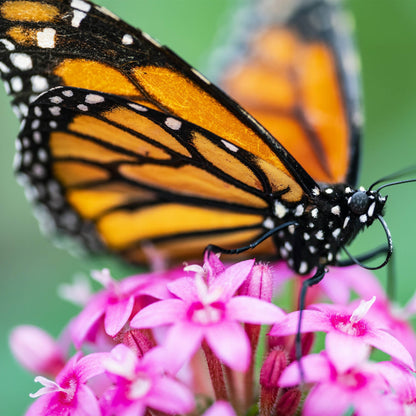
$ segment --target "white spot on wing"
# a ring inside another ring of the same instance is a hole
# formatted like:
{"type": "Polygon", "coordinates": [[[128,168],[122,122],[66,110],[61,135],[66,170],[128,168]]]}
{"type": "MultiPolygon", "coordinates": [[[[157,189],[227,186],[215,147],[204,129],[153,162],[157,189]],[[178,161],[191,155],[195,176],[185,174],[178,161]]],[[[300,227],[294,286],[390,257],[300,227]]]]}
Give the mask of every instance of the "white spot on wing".
{"type": "Polygon", "coordinates": [[[100,95],[96,94],[87,94],[85,98],[85,102],[88,104],[97,104],[105,101],[104,97],[100,95]]]}
{"type": "Polygon", "coordinates": [[[137,111],[141,112],[145,112],[149,110],[147,108],[135,103],[129,103],[128,106],[136,110],[137,111]]]}
{"type": "Polygon", "coordinates": [[[4,73],[8,73],[10,72],[10,68],[2,62],[0,62],[0,71],[4,73]]]}
{"type": "Polygon", "coordinates": [[[55,96],[50,98],[50,102],[56,104],[60,104],[63,100],[62,98],[58,96],[55,96]]]}
{"type": "Polygon", "coordinates": [[[169,118],[166,118],[165,123],[166,126],[173,130],[178,130],[181,128],[182,124],[182,122],[181,121],[171,117],[167,117],[169,118]]]}
{"type": "Polygon", "coordinates": [[[275,225],[273,220],[269,217],[265,219],[263,223],[263,226],[268,229],[273,229],[275,225]]]}
{"type": "Polygon", "coordinates": [[[49,85],[47,80],[45,77],[38,75],[34,75],[30,78],[32,86],[32,90],[35,92],[41,92],[46,91],[49,87],[49,85]]]}
{"type": "Polygon", "coordinates": [[[229,150],[233,152],[237,152],[238,151],[238,147],[231,143],[223,139],[221,139],[221,141],[225,147],[229,150]]]}
{"type": "Polygon", "coordinates": [[[23,84],[22,79],[18,76],[16,76],[10,79],[10,83],[11,87],[14,92],[18,92],[22,91],[23,87],[23,84]]]}
{"type": "Polygon", "coordinates": [[[20,103],[19,106],[20,111],[23,116],[26,117],[28,114],[28,106],[24,103],[20,103]]]}
{"type": "Polygon", "coordinates": [[[287,214],[288,210],[285,206],[278,201],[276,201],[274,207],[274,211],[275,215],[279,218],[282,218],[287,214]]]}
{"type": "Polygon", "coordinates": [[[125,34],[122,39],[122,44],[125,45],[131,45],[133,42],[133,37],[129,34],[125,34]]]}
{"type": "Polygon", "coordinates": [[[364,214],[360,216],[359,219],[361,223],[366,223],[367,221],[367,216],[368,215],[364,214]]]}
{"type": "Polygon", "coordinates": [[[15,45],[13,43],[6,39],[0,39],[0,43],[2,43],[6,48],[6,49],[10,51],[15,50],[15,45]]]}
{"type": "Polygon", "coordinates": [[[325,239],[324,238],[324,234],[322,230],[320,230],[316,232],[315,235],[316,239],[321,240],[325,239]]]}
{"type": "Polygon", "coordinates": [[[72,0],[71,3],[71,7],[87,12],[91,9],[91,5],[82,0],[72,0]]]}
{"type": "Polygon", "coordinates": [[[10,94],[11,92],[10,84],[6,81],[4,81],[4,85],[6,93],[6,94],[10,94]]]}
{"type": "Polygon", "coordinates": [[[59,116],[61,113],[61,108],[57,106],[54,106],[49,108],[50,113],[54,116],[59,116]]]}
{"type": "Polygon", "coordinates": [[[37,32],[37,43],[39,47],[44,48],[54,48],[55,46],[55,40],[56,30],[52,28],[45,28],[41,31],[37,32]]]}
{"type": "Polygon", "coordinates": [[[83,12],[78,10],[74,10],[72,19],[71,24],[74,27],[79,27],[82,21],[87,15],[87,14],[83,12]]]}
{"type": "Polygon", "coordinates": [[[85,112],[88,111],[88,107],[87,106],[83,104],[79,104],[78,106],[77,104],[77,108],[81,111],[85,112]]]}
{"type": "Polygon", "coordinates": [[[318,196],[320,195],[320,191],[319,188],[316,187],[312,189],[312,193],[314,196],[318,196]]]}
{"type": "Polygon", "coordinates": [[[72,97],[74,95],[73,91],[69,90],[65,90],[62,92],[62,96],[63,95],[66,97],[72,97]]]}
{"type": "Polygon", "coordinates": [[[29,70],[33,68],[33,63],[31,58],[28,54],[22,53],[14,53],[10,54],[10,59],[13,65],[17,68],[23,71],[29,70]]]}
{"type": "Polygon", "coordinates": [[[39,144],[40,142],[41,144],[42,137],[40,132],[38,131],[34,131],[33,134],[33,138],[34,142],[39,144]]]}

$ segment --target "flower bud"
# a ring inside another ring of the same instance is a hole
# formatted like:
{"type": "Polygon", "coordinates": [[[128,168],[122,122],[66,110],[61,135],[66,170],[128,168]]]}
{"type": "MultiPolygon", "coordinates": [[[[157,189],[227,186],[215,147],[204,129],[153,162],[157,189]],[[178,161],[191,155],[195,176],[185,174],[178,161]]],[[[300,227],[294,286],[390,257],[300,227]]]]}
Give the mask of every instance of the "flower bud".
{"type": "Polygon", "coordinates": [[[254,297],[266,301],[271,302],[272,298],[273,290],[273,279],[272,274],[268,265],[262,264],[256,264],[247,278],[240,288],[239,294],[241,295],[254,297]]]}
{"type": "Polygon", "coordinates": [[[295,388],[289,390],[282,394],[277,404],[276,411],[273,416],[290,416],[294,415],[297,411],[301,398],[301,393],[299,389],[295,388]]]}
{"type": "Polygon", "coordinates": [[[125,332],[122,336],[122,342],[132,350],[135,351],[138,357],[142,357],[145,353],[155,346],[155,342],[148,337],[152,337],[149,330],[143,330],[133,329],[125,332]]]}
{"type": "Polygon", "coordinates": [[[260,374],[261,395],[260,396],[260,415],[271,415],[276,403],[279,390],[278,381],[283,371],[287,365],[287,358],[285,352],[280,350],[273,350],[266,358],[261,369],[260,374]]]}
{"type": "Polygon", "coordinates": [[[25,368],[35,374],[42,374],[54,376],[62,369],[65,364],[65,359],[63,350],[53,338],[44,331],[37,327],[29,325],[22,325],[13,329],[9,340],[12,352],[17,361],[25,368]]]}

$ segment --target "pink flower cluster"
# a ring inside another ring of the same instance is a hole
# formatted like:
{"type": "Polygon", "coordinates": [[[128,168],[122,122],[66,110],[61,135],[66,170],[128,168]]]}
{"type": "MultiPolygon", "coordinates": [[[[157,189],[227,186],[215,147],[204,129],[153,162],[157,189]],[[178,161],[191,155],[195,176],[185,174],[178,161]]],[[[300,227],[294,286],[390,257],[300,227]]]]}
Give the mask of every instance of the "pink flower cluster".
{"type": "Polygon", "coordinates": [[[16,327],[11,336],[11,346],[15,356],[27,369],[39,375],[34,380],[44,386],[30,396],[35,399],[26,416],[56,415],[77,416],[145,416],[180,415],[229,416],[234,415],[289,416],[300,412],[307,416],[340,416],[349,411],[356,415],[416,415],[416,382],[414,376],[414,359],[416,355],[416,336],[407,320],[416,310],[416,297],[403,310],[391,304],[378,282],[371,274],[357,267],[331,270],[320,285],[310,289],[302,321],[302,364],[296,361],[294,340],[299,318],[296,296],[300,279],[281,263],[269,266],[249,260],[225,266],[216,255],[210,254],[203,264],[162,272],[143,274],[116,281],[106,269],[91,275],[105,287],[97,294],[88,294],[78,286],[64,290],[66,298],[86,299],[82,312],[69,323],[58,342],[38,328],[27,326],[16,327]],[[317,332],[325,333],[321,348],[313,347],[317,332]],[[373,361],[370,356],[376,350],[383,353],[385,361],[373,361]],[[292,279],[293,295],[286,283],[292,279]],[[362,300],[351,300],[353,291],[362,300]],[[69,357],[69,351],[75,347],[76,353],[69,357]],[[268,325],[266,332],[261,330],[261,325],[268,325]]]}

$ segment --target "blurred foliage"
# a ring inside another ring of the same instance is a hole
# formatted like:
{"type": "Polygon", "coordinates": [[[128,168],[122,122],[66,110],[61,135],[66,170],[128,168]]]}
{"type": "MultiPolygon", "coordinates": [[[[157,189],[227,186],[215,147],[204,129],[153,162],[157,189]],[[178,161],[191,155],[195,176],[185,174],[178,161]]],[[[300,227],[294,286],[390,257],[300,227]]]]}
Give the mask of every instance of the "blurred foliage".
{"type": "MultiPolygon", "coordinates": [[[[27,323],[38,325],[56,335],[77,309],[56,298],[56,288],[59,283],[69,281],[75,273],[82,272],[86,274],[93,268],[109,266],[117,278],[129,271],[117,261],[106,259],[79,259],[55,247],[41,235],[29,205],[13,176],[12,163],[15,139],[18,129],[18,123],[8,104],[4,89],[0,90],[0,124],[2,128],[2,139],[0,143],[0,188],[2,199],[0,205],[0,293],[1,297],[0,310],[0,349],[3,385],[0,403],[0,414],[17,415],[22,413],[30,401],[27,394],[40,388],[32,382],[33,378],[16,364],[8,350],[7,337],[12,327],[18,324],[27,323]]],[[[358,43],[362,60],[366,118],[363,150],[361,183],[366,186],[379,177],[414,163],[416,159],[416,20],[416,2],[412,0],[349,0],[347,5],[355,17],[358,43]]],[[[240,0],[126,0],[122,1],[104,0],[98,2],[168,45],[180,55],[202,71],[217,38],[216,32],[228,21],[224,18],[240,0]]],[[[415,221],[416,199],[415,184],[388,189],[389,199],[386,218],[389,224],[395,244],[399,301],[406,301],[414,290],[415,221]]],[[[379,230],[372,230],[359,237],[353,252],[361,252],[384,242],[384,233],[379,230]]],[[[384,280],[386,271],[380,271],[379,276],[384,280]]]]}

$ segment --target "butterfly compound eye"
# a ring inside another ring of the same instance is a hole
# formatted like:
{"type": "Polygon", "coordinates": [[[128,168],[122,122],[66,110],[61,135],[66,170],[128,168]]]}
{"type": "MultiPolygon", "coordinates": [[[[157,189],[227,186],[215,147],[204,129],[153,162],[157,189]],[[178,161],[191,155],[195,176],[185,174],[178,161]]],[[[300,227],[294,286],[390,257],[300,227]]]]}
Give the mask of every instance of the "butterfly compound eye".
{"type": "Polygon", "coordinates": [[[358,215],[360,215],[366,212],[369,202],[369,198],[366,192],[362,191],[356,191],[352,196],[349,202],[349,206],[352,212],[358,215]]]}

